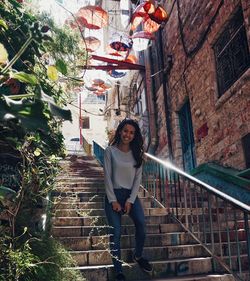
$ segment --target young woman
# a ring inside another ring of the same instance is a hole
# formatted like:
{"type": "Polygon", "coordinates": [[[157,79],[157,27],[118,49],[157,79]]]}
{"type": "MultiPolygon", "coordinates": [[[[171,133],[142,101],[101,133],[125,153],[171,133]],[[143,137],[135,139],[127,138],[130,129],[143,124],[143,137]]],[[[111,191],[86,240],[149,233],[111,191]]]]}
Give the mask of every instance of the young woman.
{"type": "Polygon", "coordinates": [[[122,266],[120,245],[121,231],[121,218],[123,214],[128,214],[133,220],[135,227],[135,234],[136,246],[133,258],[139,265],[142,269],[148,272],[152,272],[152,266],[142,256],[145,238],[145,219],[143,210],[138,195],[142,172],[143,150],[143,141],[140,129],[138,125],[134,120],[128,119],[124,119],[119,125],[115,133],[114,137],[110,142],[104,153],[104,173],[106,193],[105,202],[105,210],[108,222],[111,227],[110,230],[110,248],[117,281],[125,281],[125,277],[122,271],[122,266]]]}

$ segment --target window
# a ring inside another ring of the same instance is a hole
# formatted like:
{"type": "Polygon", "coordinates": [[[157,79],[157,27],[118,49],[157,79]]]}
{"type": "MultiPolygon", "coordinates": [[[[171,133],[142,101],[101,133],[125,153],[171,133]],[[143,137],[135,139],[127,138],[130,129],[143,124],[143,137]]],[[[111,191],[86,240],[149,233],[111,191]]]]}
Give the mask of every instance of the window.
{"type": "Polygon", "coordinates": [[[163,65],[163,60],[161,48],[162,48],[161,44],[160,33],[158,32],[154,35],[156,36],[156,40],[153,42],[151,47],[150,48],[150,54],[149,52],[150,57],[151,71],[151,76],[153,88],[156,94],[163,82],[163,75],[162,71],[164,66],[163,65]]]}
{"type": "Polygon", "coordinates": [[[246,71],[249,66],[250,62],[249,52],[246,34],[244,23],[243,13],[241,8],[239,8],[222,33],[214,45],[214,49],[216,62],[217,80],[218,85],[219,97],[223,95],[228,88],[246,71]]]}
{"type": "Polygon", "coordinates": [[[244,155],[245,156],[246,168],[250,168],[250,133],[248,134],[242,138],[242,143],[244,155]]]}
{"type": "Polygon", "coordinates": [[[82,124],[82,129],[90,129],[90,121],[88,116],[83,116],[81,120],[80,121],[81,126],[82,124]]]}

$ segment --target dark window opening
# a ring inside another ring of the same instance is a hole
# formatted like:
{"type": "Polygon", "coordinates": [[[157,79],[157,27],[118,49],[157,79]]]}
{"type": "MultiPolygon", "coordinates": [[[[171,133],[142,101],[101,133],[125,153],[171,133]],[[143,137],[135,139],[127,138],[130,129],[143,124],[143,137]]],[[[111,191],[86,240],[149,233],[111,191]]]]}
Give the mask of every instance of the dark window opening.
{"type": "Polygon", "coordinates": [[[158,31],[155,35],[156,37],[156,39],[152,44],[150,48],[150,55],[151,73],[151,77],[154,91],[157,92],[162,84],[163,82],[163,77],[162,73],[163,69],[163,58],[161,52],[161,48],[160,43],[161,45],[160,35],[158,31]]]}
{"type": "Polygon", "coordinates": [[[250,60],[249,51],[246,33],[244,22],[243,13],[241,8],[239,8],[218,39],[214,45],[214,49],[216,62],[217,79],[218,87],[219,97],[223,95],[229,88],[248,68],[250,64],[250,60]]]}
{"type": "Polygon", "coordinates": [[[82,128],[83,129],[90,129],[90,121],[88,116],[84,116],[84,118],[83,116],[81,120],[80,118],[80,125],[82,128]]]}
{"type": "Polygon", "coordinates": [[[242,144],[244,156],[245,158],[246,168],[250,168],[250,133],[248,134],[242,138],[242,144]]]}

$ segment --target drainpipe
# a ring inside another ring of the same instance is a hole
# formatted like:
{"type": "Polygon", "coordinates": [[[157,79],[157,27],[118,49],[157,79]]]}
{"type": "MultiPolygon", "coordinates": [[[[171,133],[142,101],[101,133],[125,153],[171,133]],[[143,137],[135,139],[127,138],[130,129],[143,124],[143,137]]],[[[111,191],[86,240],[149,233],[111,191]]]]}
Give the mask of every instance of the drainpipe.
{"type": "MultiPolygon", "coordinates": [[[[149,113],[149,120],[150,138],[149,143],[147,149],[148,152],[154,155],[159,143],[159,140],[157,132],[158,131],[157,116],[156,98],[156,94],[153,87],[151,78],[150,80],[150,90],[148,91],[147,87],[147,83],[145,83],[146,87],[146,95],[145,93],[146,101],[149,113]],[[151,119],[152,115],[154,117],[151,119]]],[[[148,74],[150,77],[151,73],[151,69],[152,60],[150,50],[148,50],[147,53],[147,60],[149,67],[145,67],[145,68],[150,70],[148,74]]],[[[146,82],[147,80],[147,71],[145,74],[146,82]]]]}
{"type": "Polygon", "coordinates": [[[162,74],[161,72],[162,78],[163,91],[165,110],[166,126],[169,155],[170,161],[173,161],[173,151],[172,146],[171,131],[171,122],[169,106],[168,101],[168,92],[167,85],[168,81],[167,80],[167,76],[169,72],[172,67],[172,57],[168,55],[168,65],[165,65],[164,53],[163,46],[163,31],[162,27],[159,31],[159,36],[160,42],[159,47],[160,45],[160,55],[162,59],[161,62],[162,74]]]}

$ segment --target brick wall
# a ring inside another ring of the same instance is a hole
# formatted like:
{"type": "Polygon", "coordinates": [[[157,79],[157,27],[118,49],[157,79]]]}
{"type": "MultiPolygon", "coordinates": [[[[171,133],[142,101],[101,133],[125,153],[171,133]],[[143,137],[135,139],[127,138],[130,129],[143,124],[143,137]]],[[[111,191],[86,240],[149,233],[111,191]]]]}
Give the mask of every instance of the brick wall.
{"type": "MultiPolygon", "coordinates": [[[[250,47],[250,0],[235,1],[229,0],[198,1],[194,0],[178,1],[166,1],[165,7],[168,11],[172,10],[169,20],[163,30],[163,43],[165,56],[170,53],[173,58],[173,67],[167,75],[171,126],[171,138],[175,160],[181,167],[182,163],[180,152],[180,134],[177,113],[187,99],[190,99],[197,165],[211,161],[241,169],[245,169],[245,161],[241,141],[242,137],[250,132],[250,68],[219,98],[217,89],[215,61],[213,49],[213,45],[239,4],[243,7],[244,21],[250,47]],[[179,2],[179,17],[182,23],[183,43],[181,39],[178,16],[177,2],[179,2]]],[[[159,143],[156,153],[161,156],[168,154],[167,150],[168,146],[167,140],[165,118],[165,111],[162,87],[156,94],[157,121],[160,125],[158,129],[159,143]]],[[[150,81],[147,81],[149,87],[150,81]]]]}

